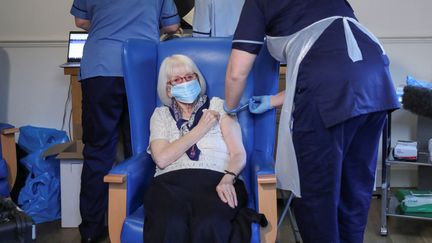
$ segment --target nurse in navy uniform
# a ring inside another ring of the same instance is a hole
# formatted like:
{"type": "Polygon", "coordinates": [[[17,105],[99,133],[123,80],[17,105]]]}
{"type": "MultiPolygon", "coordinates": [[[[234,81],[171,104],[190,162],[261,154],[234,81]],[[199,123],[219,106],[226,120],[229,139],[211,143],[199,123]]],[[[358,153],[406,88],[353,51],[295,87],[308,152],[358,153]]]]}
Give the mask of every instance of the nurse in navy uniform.
{"type": "Polygon", "coordinates": [[[253,113],[259,114],[275,107],[282,106],[275,166],[278,188],[292,191],[296,196],[293,206],[303,242],[362,242],[373,188],[380,134],[388,112],[400,108],[389,71],[389,61],[385,51],[375,36],[357,20],[349,3],[343,0],[246,0],[240,18],[233,40],[232,51],[227,71],[225,88],[226,102],[224,108],[229,113],[237,108],[250,70],[261,48],[265,43],[274,58],[287,65],[286,78],[286,89],[279,94],[254,97],[254,102],[250,103],[249,110],[253,113]]]}

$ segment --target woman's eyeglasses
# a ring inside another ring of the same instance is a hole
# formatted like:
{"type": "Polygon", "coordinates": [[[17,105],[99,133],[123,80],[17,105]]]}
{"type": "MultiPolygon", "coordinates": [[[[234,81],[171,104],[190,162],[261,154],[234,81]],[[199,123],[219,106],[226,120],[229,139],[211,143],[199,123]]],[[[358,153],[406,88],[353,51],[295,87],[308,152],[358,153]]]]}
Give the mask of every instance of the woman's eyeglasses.
{"type": "Polygon", "coordinates": [[[195,73],[189,73],[191,74],[187,74],[184,76],[179,76],[175,77],[172,79],[167,82],[172,85],[176,85],[181,83],[193,80],[197,78],[197,74],[195,73]]]}

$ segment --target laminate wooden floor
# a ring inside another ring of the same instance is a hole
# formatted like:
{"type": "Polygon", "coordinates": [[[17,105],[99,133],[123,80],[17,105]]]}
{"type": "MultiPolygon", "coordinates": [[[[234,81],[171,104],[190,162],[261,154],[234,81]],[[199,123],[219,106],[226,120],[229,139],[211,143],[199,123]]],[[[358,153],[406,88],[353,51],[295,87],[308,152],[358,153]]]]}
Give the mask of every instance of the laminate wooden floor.
{"type": "MultiPolygon", "coordinates": [[[[390,217],[388,221],[388,229],[389,233],[387,237],[380,236],[379,232],[380,226],[380,199],[373,198],[369,214],[367,229],[365,233],[364,243],[432,243],[432,221],[424,221],[396,218],[390,217]]],[[[46,223],[37,225],[37,243],[80,243],[80,236],[77,228],[64,229],[60,227],[60,221],[46,223]]],[[[286,218],[278,233],[278,243],[288,243],[295,242],[288,219],[286,218]]],[[[109,243],[109,239],[105,239],[102,243],[109,243]]]]}

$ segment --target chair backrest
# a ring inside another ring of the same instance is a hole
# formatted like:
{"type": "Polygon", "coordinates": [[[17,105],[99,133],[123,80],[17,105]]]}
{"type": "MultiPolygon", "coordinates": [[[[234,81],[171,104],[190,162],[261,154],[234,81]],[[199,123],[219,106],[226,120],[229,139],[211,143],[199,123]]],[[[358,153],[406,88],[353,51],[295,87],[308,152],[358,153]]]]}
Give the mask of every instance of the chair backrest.
{"type": "MultiPolygon", "coordinates": [[[[231,51],[231,38],[180,38],[156,44],[145,40],[131,39],[125,43],[123,60],[126,88],[128,99],[131,124],[133,154],[144,152],[148,146],[149,130],[149,120],[156,105],[161,103],[156,96],[157,76],[161,62],[168,56],[175,54],[183,54],[189,56],[197,65],[207,82],[207,94],[210,98],[215,96],[224,98],[224,86],[226,69],[231,51]]],[[[276,120],[274,111],[259,115],[254,115],[246,111],[239,113],[238,118],[242,131],[244,144],[249,158],[255,151],[273,156],[276,128],[275,129],[276,120]]],[[[242,103],[254,95],[273,94],[277,93],[279,78],[279,63],[271,57],[265,46],[258,56],[249,76],[246,89],[241,99],[242,103]]],[[[249,190],[251,186],[250,182],[250,172],[253,167],[249,164],[241,174],[249,190]]]]}

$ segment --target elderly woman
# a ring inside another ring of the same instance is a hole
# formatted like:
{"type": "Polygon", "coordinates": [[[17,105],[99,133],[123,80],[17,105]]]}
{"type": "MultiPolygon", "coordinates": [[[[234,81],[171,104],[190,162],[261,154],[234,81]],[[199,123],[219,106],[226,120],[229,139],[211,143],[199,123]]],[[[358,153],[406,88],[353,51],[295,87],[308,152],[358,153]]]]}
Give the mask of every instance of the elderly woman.
{"type": "Polygon", "coordinates": [[[145,220],[144,235],[145,242],[201,242],[219,242],[224,243],[233,241],[233,223],[240,209],[245,207],[247,195],[243,182],[237,178],[244,167],[246,162],[246,156],[242,141],[241,130],[235,117],[229,116],[223,111],[223,100],[216,97],[210,99],[205,95],[206,89],[206,82],[197,67],[191,59],[183,55],[172,55],[163,61],[160,68],[158,83],[158,95],[164,106],[156,108],[151,118],[149,152],[156,164],[156,172],[155,177],[145,196],[146,216],[145,220]]]}

